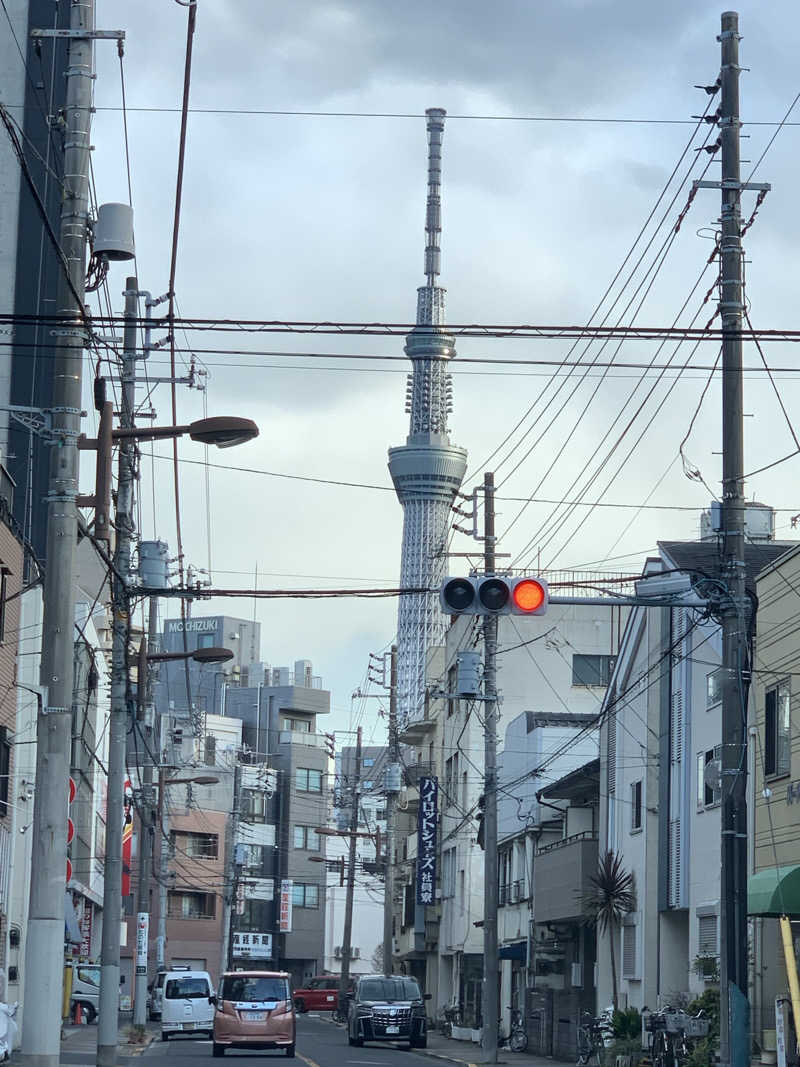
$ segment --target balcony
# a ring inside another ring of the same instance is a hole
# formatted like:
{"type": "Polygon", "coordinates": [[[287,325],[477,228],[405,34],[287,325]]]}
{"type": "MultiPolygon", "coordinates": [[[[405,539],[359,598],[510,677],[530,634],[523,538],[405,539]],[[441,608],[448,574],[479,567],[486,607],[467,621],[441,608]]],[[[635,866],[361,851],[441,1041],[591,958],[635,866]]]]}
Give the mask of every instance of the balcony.
{"type": "Polygon", "coordinates": [[[279,743],[312,747],[323,750],[330,745],[330,741],[326,741],[326,735],[302,731],[280,731],[279,736],[279,743]]]}
{"type": "Polygon", "coordinates": [[[398,738],[400,743],[414,746],[421,744],[436,728],[436,720],[427,717],[423,717],[412,721],[407,721],[400,726],[398,733],[398,738]]]}
{"type": "Polygon", "coordinates": [[[548,923],[579,920],[586,912],[583,899],[591,890],[590,878],[596,873],[598,860],[598,842],[596,832],[586,831],[548,845],[537,851],[534,866],[534,918],[537,923],[548,923]]]}
{"type": "Polygon", "coordinates": [[[425,761],[421,761],[405,767],[403,776],[405,785],[418,789],[421,777],[435,777],[435,769],[432,763],[425,761]]]}

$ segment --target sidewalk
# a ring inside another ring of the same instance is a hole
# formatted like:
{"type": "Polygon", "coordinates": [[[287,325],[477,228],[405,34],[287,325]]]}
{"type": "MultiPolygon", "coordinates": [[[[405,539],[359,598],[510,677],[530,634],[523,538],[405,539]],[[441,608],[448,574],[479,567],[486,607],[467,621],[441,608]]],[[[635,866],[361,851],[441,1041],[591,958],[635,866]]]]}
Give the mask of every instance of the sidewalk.
{"type": "MultiPolygon", "coordinates": [[[[88,1025],[65,1025],[62,1029],[61,1053],[78,1053],[94,1059],[96,1053],[98,1029],[97,1024],[88,1025]]],[[[148,1024],[141,1042],[133,1042],[131,1015],[127,1013],[119,1017],[118,1049],[121,1057],[135,1057],[141,1055],[157,1036],[157,1031],[152,1024],[148,1024]]]]}
{"type": "MultiPolygon", "coordinates": [[[[478,1044],[448,1038],[436,1031],[428,1031],[427,1050],[416,1049],[417,1054],[469,1065],[478,1065],[486,1062],[483,1051],[478,1044]]],[[[498,1050],[497,1063],[508,1064],[512,1067],[551,1067],[568,1062],[528,1053],[515,1053],[505,1047],[498,1050]]]]}

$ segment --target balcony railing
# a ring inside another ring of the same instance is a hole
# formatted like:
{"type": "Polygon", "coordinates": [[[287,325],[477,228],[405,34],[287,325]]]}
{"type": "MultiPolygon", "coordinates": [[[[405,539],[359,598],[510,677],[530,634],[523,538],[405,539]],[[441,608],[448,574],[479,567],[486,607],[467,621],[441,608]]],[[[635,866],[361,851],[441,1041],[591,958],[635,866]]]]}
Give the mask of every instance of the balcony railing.
{"type": "Polygon", "coordinates": [[[586,831],[543,847],[537,851],[534,866],[534,888],[536,923],[547,922],[577,921],[586,914],[586,898],[592,889],[591,878],[597,872],[598,852],[598,842],[596,832],[586,831]]]}
{"type": "Polygon", "coordinates": [[[596,831],[583,831],[565,838],[557,840],[540,847],[537,851],[537,856],[569,845],[573,842],[583,840],[592,840],[596,841],[598,836],[596,831]]]}
{"type": "Polygon", "coordinates": [[[420,779],[424,777],[431,777],[435,775],[434,765],[431,762],[422,761],[406,766],[404,772],[404,780],[406,785],[412,787],[418,787],[420,779]]]}

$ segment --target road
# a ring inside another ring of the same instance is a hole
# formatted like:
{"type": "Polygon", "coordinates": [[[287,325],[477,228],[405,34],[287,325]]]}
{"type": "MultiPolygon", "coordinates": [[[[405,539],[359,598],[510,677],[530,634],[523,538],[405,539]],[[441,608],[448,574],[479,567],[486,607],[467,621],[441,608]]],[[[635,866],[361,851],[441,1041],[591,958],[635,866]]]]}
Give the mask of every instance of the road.
{"type": "MultiPolygon", "coordinates": [[[[349,1047],[345,1030],[325,1019],[309,1013],[298,1017],[295,1067],[424,1067],[431,1067],[432,1061],[416,1052],[409,1052],[405,1047],[378,1043],[369,1044],[361,1048],[349,1047]]],[[[141,1057],[141,1067],[194,1067],[195,1063],[207,1059],[211,1067],[212,1052],[211,1041],[179,1036],[165,1043],[156,1040],[141,1057]]],[[[261,1051],[231,1050],[225,1053],[224,1061],[235,1061],[259,1059],[288,1062],[284,1051],[261,1051]]]]}

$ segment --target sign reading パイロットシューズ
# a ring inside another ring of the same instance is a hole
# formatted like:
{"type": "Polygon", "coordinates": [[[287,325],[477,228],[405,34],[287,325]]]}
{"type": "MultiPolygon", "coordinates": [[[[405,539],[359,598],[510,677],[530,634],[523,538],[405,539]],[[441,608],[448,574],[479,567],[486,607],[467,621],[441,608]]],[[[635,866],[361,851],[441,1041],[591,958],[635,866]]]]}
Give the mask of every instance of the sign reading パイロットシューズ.
{"type": "Polygon", "coordinates": [[[416,904],[421,905],[435,904],[436,868],[436,843],[438,808],[438,780],[433,777],[421,777],[419,781],[418,844],[416,887],[416,904]]]}

